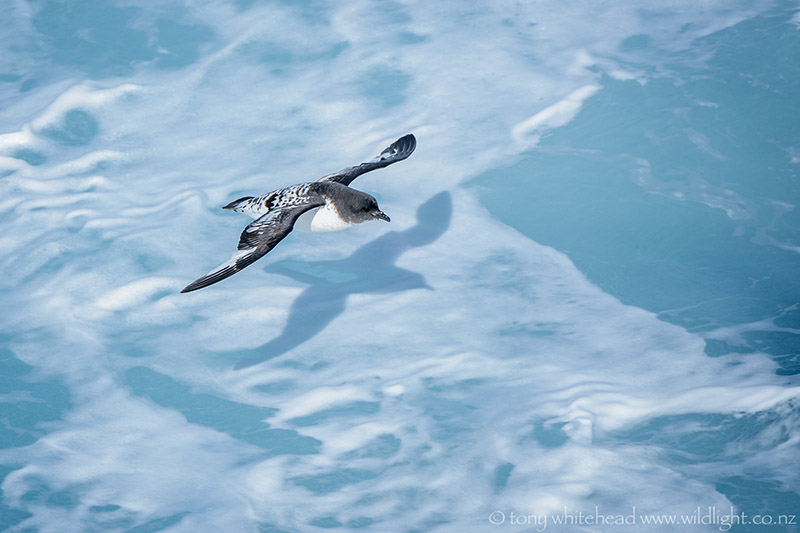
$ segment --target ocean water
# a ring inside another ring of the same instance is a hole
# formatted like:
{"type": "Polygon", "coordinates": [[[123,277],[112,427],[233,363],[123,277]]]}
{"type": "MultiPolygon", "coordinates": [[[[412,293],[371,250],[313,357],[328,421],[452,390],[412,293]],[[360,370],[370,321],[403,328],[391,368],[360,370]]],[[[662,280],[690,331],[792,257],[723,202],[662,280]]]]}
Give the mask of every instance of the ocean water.
{"type": "Polygon", "coordinates": [[[24,532],[320,532],[691,531],[800,532],[800,180],[800,4],[794,1],[533,2],[283,1],[6,0],[0,7],[0,262],[0,529],[24,532]],[[219,207],[240,196],[258,194],[368,160],[395,139],[412,131],[419,143],[410,159],[359,178],[353,186],[374,195],[393,222],[364,224],[337,234],[292,234],[261,261],[218,285],[185,295],[179,289],[229,257],[248,219],[219,207]]]}

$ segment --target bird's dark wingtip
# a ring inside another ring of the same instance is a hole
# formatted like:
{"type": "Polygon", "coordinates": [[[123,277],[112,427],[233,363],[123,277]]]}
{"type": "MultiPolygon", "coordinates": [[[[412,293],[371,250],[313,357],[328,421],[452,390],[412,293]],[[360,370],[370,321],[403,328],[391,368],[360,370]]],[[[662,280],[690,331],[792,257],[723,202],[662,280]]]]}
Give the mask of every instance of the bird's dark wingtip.
{"type": "Polygon", "coordinates": [[[185,287],[179,292],[182,293],[189,293],[204,287],[206,285],[201,285],[197,283],[197,281],[191,283],[185,287]]]}
{"type": "Polygon", "coordinates": [[[414,145],[416,144],[416,139],[414,135],[415,134],[409,133],[400,138],[399,141],[410,143],[414,145]]]}
{"type": "Polygon", "coordinates": [[[416,147],[416,137],[412,134],[408,134],[395,141],[389,149],[396,151],[395,159],[401,160],[406,158],[412,154],[416,147]]]}
{"type": "Polygon", "coordinates": [[[236,273],[241,268],[238,268],[234,265],[226,265],[221,268],[213,272],[194,281],[188,285],[182,290],[179,292],[184,293],[191,292],[208,286],[216,283],[236,273]]]}

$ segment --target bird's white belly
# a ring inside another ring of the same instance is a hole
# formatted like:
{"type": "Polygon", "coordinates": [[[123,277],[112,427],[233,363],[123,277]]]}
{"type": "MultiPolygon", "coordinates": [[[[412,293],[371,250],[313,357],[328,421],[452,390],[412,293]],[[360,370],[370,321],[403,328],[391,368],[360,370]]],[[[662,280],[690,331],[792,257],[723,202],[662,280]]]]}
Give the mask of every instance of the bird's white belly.
{"type": "Polygon", "coordinates": [[[315,208],[304,213],[299,217],[294,226],[294,229],[307,232],[329,232],[342,230],[350,227],[354,224],[342,220],[333,208],[329,204],[321,207],[315,208]]]}

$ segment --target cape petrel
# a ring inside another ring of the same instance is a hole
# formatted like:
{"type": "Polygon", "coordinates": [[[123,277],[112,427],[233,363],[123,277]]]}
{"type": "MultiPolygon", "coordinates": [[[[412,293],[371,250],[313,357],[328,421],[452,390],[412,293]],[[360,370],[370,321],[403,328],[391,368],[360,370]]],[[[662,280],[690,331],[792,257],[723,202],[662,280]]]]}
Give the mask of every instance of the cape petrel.
{"type": "Polygon", "coordinates": [[[294,227],[314,232],[336,231],[370,220],[380,220],[391,221],[389,217],[379,209],[377,201],[370,195],[349,187],[350,183],[360,175],[408,158],[416,147],[416,138],[409,133],[393,143],[372,160],[325,176],[314,182],[302,183],[279,189],[257,197],[244,197],[227,204],[224,208],[245,214],[255,219],[241,234],[237,249],[230,259],[206,275],[199,278],[185,287],[181,292],[186,293],[214,284],[240,271],[266,254],[291,232],[294,227]]]}

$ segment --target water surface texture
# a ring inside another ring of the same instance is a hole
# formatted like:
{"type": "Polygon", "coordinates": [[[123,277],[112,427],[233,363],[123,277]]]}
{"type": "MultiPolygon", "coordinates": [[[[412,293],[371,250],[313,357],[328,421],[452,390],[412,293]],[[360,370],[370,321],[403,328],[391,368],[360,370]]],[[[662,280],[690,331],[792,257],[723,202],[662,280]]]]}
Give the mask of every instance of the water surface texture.
{"type": "Polygon", "coordinates": [[[800,207],[800,3],[787,1],[626,2],[280,1],[8,0],[0,10],[0,188],[0,529],[24,532],[321,532],[687,531],[800,532],[800,207]],[[220,284],[186,295],[179,290],[229,257],[248,219],[219,207],[234,199],[305,181],[368,159],[406,132],[417,135],[418,149],[408,160],[360,177],[353,185],[375,196],[393,222],[367,224],[333,234],[292,234],[263,259],[220,284]]]}

